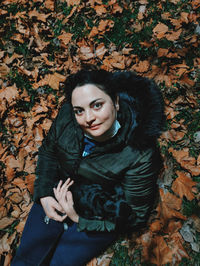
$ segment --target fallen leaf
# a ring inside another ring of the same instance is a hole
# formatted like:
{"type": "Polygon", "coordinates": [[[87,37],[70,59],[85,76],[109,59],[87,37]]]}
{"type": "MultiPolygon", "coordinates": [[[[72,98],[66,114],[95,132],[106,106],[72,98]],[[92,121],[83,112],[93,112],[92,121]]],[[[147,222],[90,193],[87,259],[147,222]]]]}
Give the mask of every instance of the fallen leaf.
{"type": "Polygon", "coordinates": [[[97,14],[100,15],[101,15],[107,12],[107,11],[104,5],[96,5],[94,8],[97,14]]]}
{"type": "Polygon", "coordinates": [[[0,230],[1,230],[12,224],[15,220],[14,218],[10,217],[2,217],[4,218],[0,219],[0,230]]]}
{"type": "Polygon", "coordinates": [[[163,236],[156,235],[153,239],[152,244],[153,247],[152,252],[154,254],[151,254],[150,262],[155,264],[158,265],[163,265],[168,263],[172,261],[172,251],[168,246],[166,242],[163,237],[163,236]]]}
{"type": "Polygon", "coordinates": [[[58,36],[59,41],[60,40],[66,45],[70,42],[73,35],[74,34],[63,32],[62,33],[62,34],[58,36]]]}
{"type": "Polygon", "coordinates": [[[19,95],[18,90],[16,86],[17,85],[13,85],[13,86],[6,87],[1,89],[0,94],[0,99],[1,101],[5,98],[9,103],[13,100],[15,100],[19,98],[19,95]]]}
{"type": "Polygon", "coordinates": [[[197,183],[195,182],[183,172],[177,171],[176,173],[178,176],[174,181],[172,185],[172,189],[174,192],[176,194],[180,196],[180,198],[183,198],[184,195],[190,201],[194,199],[195,197],[194,193],[192,191],[192,187],[196,186],[197,183]]]}
{"type": "Polygon", "coordinates": [[[43,22],[46,22],[47,17],[48,17],[51,15],[49,14],[40,13],[35,9],[30,11],[29,12],[28,14],[30,18],[35,17],[39,20],[43,22]]]}
{"type": "Polygon", "coordinates": [[[155,34],[158,39],[159,39],[163,38],[168,30],[168,26],[167,26],[164,24],[159,22],[153,30],[154,35],[155,34]]]}
{"type": "Polygon", "coordinates": [[[45,0],[44,3],[44,4],[46,8],[52,10],[50,11],[54,11],[54,9],[55,1],[53,0],[45,0]]]}
{"type": "Polygon", "coordinates": [[[185,148],[181,150],[176,150],[171,147],[170,146],[169,150],[173,155],[174,157],[177,161],[183,168],[188,170],[192,175],[197,176],[200,174],[200,166],[198,166],[195,158],[190,156],[189,153],[189,148],[185,148]]]}
{"type": "Polygon", "coordinates": [[[149,61],[145,60],[143,61],[139,61],[139,63],[137,64],[132,66],[132,70],[137,71],[135,72],[143,73],[148,71],[150,66],[149,61]]]}

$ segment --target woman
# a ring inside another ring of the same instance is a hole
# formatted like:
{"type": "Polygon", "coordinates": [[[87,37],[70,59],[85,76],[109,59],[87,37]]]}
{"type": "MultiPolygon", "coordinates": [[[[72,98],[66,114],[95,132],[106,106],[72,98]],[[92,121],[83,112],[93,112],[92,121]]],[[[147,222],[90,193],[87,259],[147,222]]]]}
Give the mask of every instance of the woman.
{"type": "Polygon", "coordinates": [[[156,144],[157,137],[161,134],[164,119],[161,93],[153,82],[145,78],[138,76],[131,72],[118,72],[112,73],[102,70],[97,71],[91,70],[82,70],[66,79],[65,85],[67,100],[63,105],[50,129],[48,134],[39,150],[35,184],[34,197],[35,202],[29,215],[18,250],[12,265],[66,265],[75,266],[84,265],[94,257],[99,255],[110,244],[115,240],[120,233],[129,233],[145,226],[154,202],[156,191],[156,181],[161,165],[160,154],[156,144]]]}

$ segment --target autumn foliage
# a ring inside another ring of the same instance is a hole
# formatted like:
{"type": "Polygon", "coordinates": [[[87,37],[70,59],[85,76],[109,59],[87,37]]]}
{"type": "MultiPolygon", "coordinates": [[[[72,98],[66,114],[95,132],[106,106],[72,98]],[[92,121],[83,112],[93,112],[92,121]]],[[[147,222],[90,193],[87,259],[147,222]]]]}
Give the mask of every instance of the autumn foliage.
{"type": "Polygon", "coordinates": [[[33,187],[38,148],[64,100],[63,83],[70,73],[74,73],[86,64],[93,64],[109,71],[122,70],[131,70],[143,76],[154,79],[162,91],[166,107],[166,130],[159,139],[164,164],[164,168],[158,181],[159,195],[146,229],[135,233],[128,239],[122,239],[99,258],[95,258],[89,265],[159,265],[193,265],[200,260],[200,196],[199,192],[200,170],[200,114],[199,110],[200,96],[199,90],[200,72],[199,36],[200,32],[200,4],[198,0],[141,0],[135,1],[115,0],[4,0],[0,4],[0,87],[0,116],[1,120],[0,167],[1,171],[0,206],[0,264],[5,266],[9,265],[20,239],[27,216],[32,204],[33,187]],[[119,253],[127,249],[128,262],[114,263],[121,260],[119,253]]]}

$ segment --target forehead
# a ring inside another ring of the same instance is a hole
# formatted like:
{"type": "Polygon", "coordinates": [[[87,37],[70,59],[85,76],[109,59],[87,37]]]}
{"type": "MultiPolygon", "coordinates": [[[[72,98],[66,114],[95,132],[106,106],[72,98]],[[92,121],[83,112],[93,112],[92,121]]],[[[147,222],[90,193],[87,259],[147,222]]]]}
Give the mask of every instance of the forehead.
{"type": "Polygon", "coordinates": [[[100,98],[106,100],[111,100],[110,96],[103,91],[104,90],[99,89],[96,85],[92,84],[84,84],[86,85],[76,87],[73,91],[71,101],[72,101],[72,105],[75,106],[80,105],[78,106],[89,104],[93,101],[100,98]]]}

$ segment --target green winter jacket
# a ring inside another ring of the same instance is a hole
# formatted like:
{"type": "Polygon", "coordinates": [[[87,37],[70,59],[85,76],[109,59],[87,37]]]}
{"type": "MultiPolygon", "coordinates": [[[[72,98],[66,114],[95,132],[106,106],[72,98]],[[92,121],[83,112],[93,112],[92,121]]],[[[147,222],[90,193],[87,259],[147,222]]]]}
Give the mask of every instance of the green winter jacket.
{"type": "MultiPolygon", "coordinates": [[[[66,102],[60,110],[39,150],[34,191],[34,200],[39,201],[40,197],[53,196],[53,189],[61,179],[65,180],[68,176],[75,181],[90,184],[100,184],[104,190],[109,192],[115,185],[120,185],[124,192],[124,196],[127,203],[131,208],[133,214],[126,218],[129,219],[128,228],[132,230],[145,225],[153,205],[156,193],[156,182],[161,165],[160,154],[155,144],[156,137],[160,132],[145,135],[141,130],[146,132],[144,125],[138,125],[137,116],[134,110],[132,98],[122,94],[120,97],[120,111],[118,117],[121,127],[116,136],[106,142],[97,144],[91,154],[85,157],[81,157],[84,148],[83,141],[84,136],[82,131],[75,119],[72,109],[71,104],[66,102]]],[[[111,231],[116,229],[116,223],[108,217],[104,217],[100,219],[87,218],[79,216],[78,230],[95,231],[111,231]]],[[[156,115],[146,123],[151,123],[151,120],[159,119],[164,114],[159,114],[157,119],[156,115]]]]}

